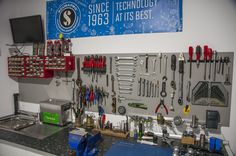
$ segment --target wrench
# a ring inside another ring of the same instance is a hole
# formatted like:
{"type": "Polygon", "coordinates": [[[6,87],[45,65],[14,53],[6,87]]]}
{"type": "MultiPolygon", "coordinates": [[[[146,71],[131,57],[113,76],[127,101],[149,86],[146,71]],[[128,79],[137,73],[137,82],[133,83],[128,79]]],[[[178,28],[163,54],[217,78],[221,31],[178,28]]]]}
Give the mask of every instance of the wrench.
{"type": "Polygon", "coordinates": [[[144,97],[145,95],[145,87],[146,81],[145,83],[146,80],[144,78],[142,84],[143,82],[143,92],[142,96],[144,97]]]}
{"type": "Polygon", "coordinates": [[[114,65],[119,66],[132,66],[136,67],[137,66],[136,62],[132,63],[124,63],[116,62],[116,64],[114,65]]]}
{"type": "Polygon", "coordinates": [[[157,73],[156,72],[156,61],[157,61],[155,57],[153,60],[153,74],[157,73]]]}
{"type": "Polygon", "coordinates": [[[149,97],[149,81],[148,79],[146,83],[147,87],[147,89],[146,92],[147,90],[146,97],[149,97]]]}
{"type": "Polygon", "coordinates": [[[181,53],[179,55],[179,97],[178,101],[179,105],[182,105],[183,103],[183,82],[184,68],[184,62],[185,60],[184,55],[185,54],[181,53]]]}
{"type": "Polygon", "coordinates": [[[135,68],[116,68],[117,72],[124,71],[136,72],[135,68]]]}
{"type": "Polygon", "coordinates": [[[167,96],[166,89],[166,82],[164,80],[162,83],[162,89],[160,94],[162,97],[166,97],[167,96]]]}
{"type": "Polygon", "coordinates": [[[141,90],[142,78],[140,78],[138,82],[139,83],[138,96],[141,96],[141,90]]]}
{"type": "Polygon", "coordinates": [[[114,86],[114,75],[111,75],[112,88],[112,91],[115,95],[114,86]]]}
{"type": "Polygon", "coordinates": [[[116,56],[115,59],[116,61],[123,60],[130,60],[137,61],[137,56],[131,57],[122,57],[116,56]]]}
{"type": "Polygon", "coordinates": [[[160,68],[160,74],[161,72],[161,66],[162,62],[161,64],[162,57],[162,53],[157,54],[159,55],[159,62],[160,60],[159,64],[160,68]]]}
{"type": "Polygon", "coordinates": [[[119,94],[127,94],[131,95],[132,93],[132,91],[125,91],[121,90],[123,91],[119,90],[119,94]]]}
{"type": "Polygon", "coordinates": [[[225,77],[225,81],[224,84],[227,85],[231,85],[230,78],[230,66],[229,66],[225,77]]]}
{"type": "Polygon", "coordinates": [[[176,87],[175,77],[176,63],[176,55],[172,55],[171,58],[171,69],[173,72],[172,73],[172,77],[171,86],[175,91],[176,87]]]}
{"type": "Polygon", "coordinates": [[[123,79],[118,77],[118,79],[117,77],[118,81],[125,81],[130,82],[134,82],[134,79],[133,78],[127,79],[123,79]]]}
{"type": "Polygon", "coordinates": [[[149,62],[148,64],[149,58],[148,54],[145,55],[146,61],[146,66],[145,64],[146,73],[148,73],[148,66],[149,62]]]}
{"type": "Polygon", "coordinates": [[[119,82],[118,85],[121,86],[127,86],[132,87],[134,85],[131,83],[125,83],[119,82]]]}
{"type": "Polygon", "coordinates": [[[173,92],[171,94],[171,104],[170,111],[174,111],[174,102],[173,104],[174,100],[175,92],[173,89],[173,92]]]}
{"type": "Polygon", "coordinates": [[[159,81],[157,81],[157,97],[159,97],[159,81]]]}
{"type": "Polygon", "coordinates": [[[167,62],[168,56],[166,55],[164,55],[164,59],[165,63],[164,61],[165,67],[165,74],[162,79],[162,80],[167,81],[167,62]]]}
{"type": "Polygon", "coordinates": [[[112,57],[110,57],[110,74],[112,74],[112,57]]]}
{"type": "Polygon", "coordinates": [[[115,73],[117,74],[117,77],[133,77],[134,79],[135,75],[136,74],[127,74],[121,73],[123,74],[119,73],[115,73]]]}
{"type": "Polygon", "coordinates": [[[191,81],[188,81],[187,86],[187,90],[188,90],[186,98],[186,99],[189,103],[191,100],[190,93],[191,95],[190,91],[191,93],[190,88],[191,90],[191,81]]]}
{"type": "Polygon", "coordinates": [[[119,90],[122,90],[133,91],[133,89],[128,87],[119,87],[119,90]]]}

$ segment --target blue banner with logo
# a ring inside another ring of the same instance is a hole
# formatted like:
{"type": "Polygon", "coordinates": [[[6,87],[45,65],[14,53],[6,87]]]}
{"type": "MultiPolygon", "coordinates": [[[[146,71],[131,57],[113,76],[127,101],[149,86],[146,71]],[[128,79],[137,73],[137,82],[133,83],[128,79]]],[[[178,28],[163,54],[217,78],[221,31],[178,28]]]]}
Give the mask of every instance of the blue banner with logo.
{"type": "Polygon", "coordinates": [[[182,32],[182,0],[53,0],[51,1],[47,1],[47,39],[57,39],[60,33],[64,34],[64,38],[77,38],[81,37],[102,36],[112,35],[135,34],[151,33],[168,32],[182,32]]]}

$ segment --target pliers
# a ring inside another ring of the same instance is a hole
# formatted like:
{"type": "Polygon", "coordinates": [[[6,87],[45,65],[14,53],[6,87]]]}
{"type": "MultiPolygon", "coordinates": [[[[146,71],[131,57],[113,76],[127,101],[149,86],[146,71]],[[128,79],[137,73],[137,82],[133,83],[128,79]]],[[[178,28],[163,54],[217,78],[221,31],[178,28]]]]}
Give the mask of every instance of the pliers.
{"type": "Polygon", "coordinates": [[[163,106],[167,115],[168,115],[168,110],[165,104],[164,103],[164,99],[160,99],[160,102],[156,108],[155,113],[157,113],[160,107],[163,106]]]}

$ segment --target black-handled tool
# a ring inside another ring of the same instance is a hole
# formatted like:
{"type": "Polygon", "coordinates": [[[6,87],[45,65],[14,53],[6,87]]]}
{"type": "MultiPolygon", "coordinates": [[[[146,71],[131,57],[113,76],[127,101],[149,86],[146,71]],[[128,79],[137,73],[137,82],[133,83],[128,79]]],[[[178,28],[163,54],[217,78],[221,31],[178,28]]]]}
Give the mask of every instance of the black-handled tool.
{"type": "Polygon", "coordinates": [[[183,104],[183,82],[184,68],[184,63],[185,59],[183,53],[180,53],[179,58],[179,95],[178,104],[181,105],[183,104]]]}
{"type": "Polygon", "coordinates": [[[172,76],[171,87],[174,89],[176,89],[175,75],[176,65],[176,55],[172,55],[171,58],[171,69],[173,72],[172,71],[172,76]]]}

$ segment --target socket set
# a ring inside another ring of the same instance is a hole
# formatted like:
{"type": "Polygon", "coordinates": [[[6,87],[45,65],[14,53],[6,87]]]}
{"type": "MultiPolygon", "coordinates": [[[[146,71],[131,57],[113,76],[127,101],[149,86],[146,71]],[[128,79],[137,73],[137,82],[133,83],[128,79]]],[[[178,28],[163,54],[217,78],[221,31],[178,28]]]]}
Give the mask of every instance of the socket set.
{"type": "Polygon", "coordinates": [[[25,57],[20,57],[20,56],[18,57],[9,57],[8,60],[8,75],[10,76],[21,77],[25,76],[25,57]]]}
{"type": "Polygon", "coordinates": [[[66,71],[75,69],[75,57],[73,56],[62,56],[58,57],[38,56],[13,56],[8,58],[8,75],[12,77],[16,77],[35,78],[52,78],[54,75],[54,70],[66,71]]]}
{"type": "Polygon", "coordinates": [[[64,70],[66,71],[71,70],[75,70],[75,57],[73,56],[62,56],[54,57],[46,56],[45,59],[45,69],[48,70],[64,70]]]}

